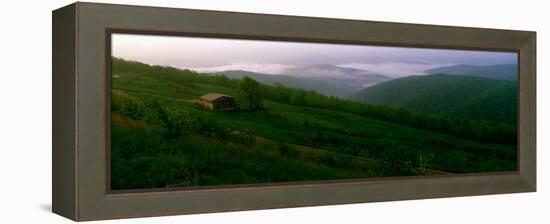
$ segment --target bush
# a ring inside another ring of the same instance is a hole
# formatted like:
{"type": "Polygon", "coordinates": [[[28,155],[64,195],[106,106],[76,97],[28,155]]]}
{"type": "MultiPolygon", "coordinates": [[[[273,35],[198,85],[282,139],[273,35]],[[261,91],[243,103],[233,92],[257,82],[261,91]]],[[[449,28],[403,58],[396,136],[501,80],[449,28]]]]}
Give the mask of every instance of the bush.
{"type": "Polygon", "coordinates": [[[135,100],[126,97],[122,97],[117,95],[113,95],[111,105],[111,110],[134,120],[140,120],[142,119],[144,115],[143,106],[135,100]]]}
{"type": "Polygon", "coordinates": [[[233,133],[233,134],[235,142],[240,143],[245,145],[250,146],[254,145],[256,142],[256,136],[249,131],[237,131],[233,133]]]}
{"type": "Polygon", "coordinates": [[[278,143],[277,148],[279,151],[281,155],[291,158],[296,158],[298,155],[298,153],[295,148],[291,145],[283,143],[278,143]]]}
{"type": "Polygon", "coordinates": [[[151,100],[147,104],[152,113],[148,122],[154,124],[158,124],[163,131],[163,136],[166,138],[175,138],[185,134],[185,132],[197,134],[208,137],[223,138],[227,137],[229,134],[229,128],[222,124],[216,121],[216,119],[210,115],[205,113],[194,113],[190,111],[179,109],[170,104],[162,104],[157,101],[151,100]]]}
{"type": "Polygon", "coordinates": [[[187,168],[185,158],[181,155],[176,156],[162,153],[159,154],[135,155],[128,159],[122,160],[118,159],[113,161],[112,177],[112,189],[128,189],[151,188],[159,188],[166,187],[170,184],[183,182],[186,185],[196,185],[192,171],[187,168]]]}

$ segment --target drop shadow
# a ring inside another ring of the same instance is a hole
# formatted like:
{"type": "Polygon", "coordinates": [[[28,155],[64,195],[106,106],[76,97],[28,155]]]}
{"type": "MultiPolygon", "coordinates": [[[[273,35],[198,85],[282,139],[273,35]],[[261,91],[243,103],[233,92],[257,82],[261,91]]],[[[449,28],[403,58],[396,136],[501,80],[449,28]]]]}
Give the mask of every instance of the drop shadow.
{"type": "Polygon", "coordinates": [[[40,204],[39,207],[40,209],[49,213],[53,212],[52,211],[52,205],[50,204],[40,204]]]}

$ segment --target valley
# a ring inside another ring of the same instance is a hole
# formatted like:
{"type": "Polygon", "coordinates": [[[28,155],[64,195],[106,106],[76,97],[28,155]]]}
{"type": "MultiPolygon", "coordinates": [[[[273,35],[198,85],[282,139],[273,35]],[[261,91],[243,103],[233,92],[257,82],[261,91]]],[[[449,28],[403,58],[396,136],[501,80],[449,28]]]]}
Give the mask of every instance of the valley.
{"type": "Polygon", "coordinates": [[[426,82],[411,76],[406,85],[397,79],[371,74],[372,86],[366,81],[359,86],[343,88],[348,81],[337,82],[318,78],[305,74],[301,76],[268,75],[243,71],[220,72],[205,74],[183,69],[151,65],[114,58],[112,69],[112,131],[111,160],[113,189],[159,188],[172,187],[304,181],[421,175],[442,175],[517,170],[516,128],[509,111],[503,113],[498,120],[479,119],[473,115],[508,108],[514,95],[513,84],[503,81],[496,84],[485,83],[486,79],[459,76],[437,75],[421,76],[436,81],[426,82]],[[212,92],[236,97],[237,103],[241,102],[237,90],[244,77],[249,77],[259,82],[259,90],[263,99],[260,109],[220,111],[206,109],[198,103],[201,96],[212,92]],[[438,98],[432,95],[434,91],[451,90],[444,82],[461,83],[455,90],[438,98]],[[472,102],[460,102],[467,96],[477,96],[481,96],[472,102]],[[495,103],[486,108],[480,108],[502,98],[502,106],[495,103]],[[410,95],[410,99],[401,99],[395,94],[410,95]],[[425,106],[430,102],[444,102],[442,105],[425,106]],[[416,106],[405,100],[417,102],[422,106],[416,106]],[[462,93],[457,89],[470,88],[462,93]],[[402,94],[413,91],[417,94],[402,94]],[[469,110],[472,115],[464,116],[469,110]]]}

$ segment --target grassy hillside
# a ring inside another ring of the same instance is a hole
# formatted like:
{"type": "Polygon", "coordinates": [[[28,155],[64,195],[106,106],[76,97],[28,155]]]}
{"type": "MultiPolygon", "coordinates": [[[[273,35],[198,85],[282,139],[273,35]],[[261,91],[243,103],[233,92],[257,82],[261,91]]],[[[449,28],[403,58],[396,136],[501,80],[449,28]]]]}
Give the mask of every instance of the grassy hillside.
{"type": "Polygon", "coordinates": [[[473,76],[492,79],[503,80],[510,80],[512,81],[517,80],[518,69],[517,65],[513,64],[484,65],[458,65],[436,68],[425,71],[429,74],[442,73],[453,75],[460,75],[473,76]]]}
{"type": "MultiPolygon", "coordinates": [[[[155,66],[115,59],[113,63],[112,96],[112,131],[111,135],[112,165],[112,188],[117,189],[238,184],[395,176],[498,171],[511,171],[517,168],[515,143],[497,143],[452,135],[413,125],[413,113],[384,107],[376,107],[325,96],[311,91],[306,91],[280,86],[261,85],[264,100],[262,109],[254,112],[240,110],[220,112],[207,110],[196,104],[197,99],[204,94],[212,92],[235,95],[235,88],[240,80],[219,76],[202,75],[186,70],[155,66]],[[409,117],[410,121],[396,121],[409,117]]],[[[424,125],[438,121],[426,116],[422,116],[424,125]]]]}
{"type": "Polygon", "coordinates": [[[503,122],[508,124],[515,125],[517,120],[517,82],[512,81],[496,80],[467,76],[439,74],[422,76],[413,76],[397,79],[382,83],[378,85],[367,88],[353,95],[352,99],[367,103],[380,104],[402,107],[422,113],[442,114],[476,120],[485,120],[497,122],[503,122]]]}

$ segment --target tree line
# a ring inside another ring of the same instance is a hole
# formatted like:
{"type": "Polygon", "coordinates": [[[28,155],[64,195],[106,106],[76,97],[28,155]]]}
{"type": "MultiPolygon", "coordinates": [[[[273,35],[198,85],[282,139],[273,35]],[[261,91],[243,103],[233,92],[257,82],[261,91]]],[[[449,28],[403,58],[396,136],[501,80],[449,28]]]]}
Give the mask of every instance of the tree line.
{"type": "Polygon", "coordinates": [[[341,111],[374,118],[404,125],[470,139],[494,143],[517,144],[517,130],[515,126],[503,123],[499,123],[483,120],[476,120],[466,119],[445,115],[422,114],[401,108],[379,105],[368,104],[321,94],[311,90],[298,89],[285,86],[280,83],[270,85],[259,83],[248,77],[241,79],[233,79],[223,75],[205,75],[189,70],[182,70],[169,67],[157,66],[151,66],[137,62],[132,62],[114,58],[114,62],[124,66],[117,65],[121,70],[141,72],[145,70],[154,71],[155,75],[169,74],[169,77],[181,77],[176,81],[185,82],[187,86],[196,83],[206,83],[236,89],[238,104],[248,110],[253,111],[261,108],[263,99],[293,105],[341,111]]]}

